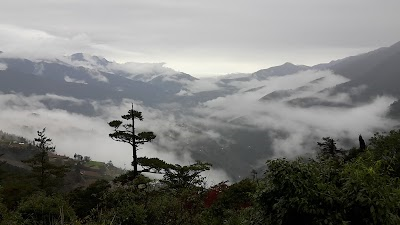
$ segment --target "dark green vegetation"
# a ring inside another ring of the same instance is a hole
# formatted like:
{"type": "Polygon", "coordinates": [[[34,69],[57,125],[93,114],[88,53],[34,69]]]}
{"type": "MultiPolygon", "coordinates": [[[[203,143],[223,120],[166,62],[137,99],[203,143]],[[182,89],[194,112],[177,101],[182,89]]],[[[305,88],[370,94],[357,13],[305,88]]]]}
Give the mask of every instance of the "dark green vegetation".
{"type": "MultiPolygon", "coordinates": [[[[360,147],[347,150],[336,148],[336,141],[328,137],[317,143],[319,147],[315,158],[299,158],[295,160],[280,159],[268,160],[265,174],[257,176],[257,172],[253,170],[253,177],[245,179],[233,184],[223,182],[211,187],[206,186],[202,172],[210,169],[210,164],[200,162],[185,166],[169,164],[157,158],[137,158],[137,162],[143,169],[132,174],[132,170],[112,180],[100,179],[110,177],[106,171],[113,167],[111,162],[106,164],[90,161],[90,158],[77,155],[72,159],[54,157],[54,148],[43,130],[38,132],[38,137],[33,144],[24,139],[2,133],[0,145],[5,161],[1,164],[0,215],[0,224],[170,224],[274,224],[400,224],[400,130],[377,134],[368,141],[367,148],[360,135],[360,147]],[[85,169],[91,168],[99,173],[103,165],[104,173],[95,181],[84,183],[80,179],[85,179],[81,173],[85,169]],[[145,176],[147,172],[164,174],[161,180],[153,180],[145,176]],[[16,161],[17,155],[24,158],[24,163],[16,161]]],[[[124,139],[133,141],[138,139],[134,134],[124,139]]]]}

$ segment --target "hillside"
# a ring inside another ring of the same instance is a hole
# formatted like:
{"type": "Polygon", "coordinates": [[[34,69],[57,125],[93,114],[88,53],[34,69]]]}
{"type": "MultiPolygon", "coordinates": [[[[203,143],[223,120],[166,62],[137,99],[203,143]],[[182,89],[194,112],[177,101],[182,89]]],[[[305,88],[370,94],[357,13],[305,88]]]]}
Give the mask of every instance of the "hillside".
{"type": "MultiPolygon", "coordinates": [[[[65,177],[64,180],[63,190],[68,191],[80,187],[86,187],[98,180],[104,179],[110,181],[116,177],[124,173],[124,170],[113,166],[111,161],[107,163],[90,160],[90,157],[72,158],[54,153],[50,153],[49,158],[51,163],[58,165],[66,165],[69,171],[65,177]]],[[[36,147],[29,141],[22,137],[10,134],[0,131],[0,152],[1,156],[0,159],[3,163],[1,166],[5,172],[13,172],[18,171],[23,174],[30,174],[30,169],[25,163],[21,162],[30,158],[37,153],[36,147]]]]}

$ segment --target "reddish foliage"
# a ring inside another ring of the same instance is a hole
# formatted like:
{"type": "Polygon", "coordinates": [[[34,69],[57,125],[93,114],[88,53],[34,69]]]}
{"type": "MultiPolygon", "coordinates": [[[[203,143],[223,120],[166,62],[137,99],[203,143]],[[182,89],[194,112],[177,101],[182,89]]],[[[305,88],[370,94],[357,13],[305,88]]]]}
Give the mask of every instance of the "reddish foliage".
{"type": "Polygon", "coordinates": [[[228,185],[226,184],[226,180],[225,182],[222,182],[210,188],[204,200],[204,204],[206,208],[208,208],[212,206],[214,202],[218,199],[218,197],[222,192],[228,188],[228,185]]]}

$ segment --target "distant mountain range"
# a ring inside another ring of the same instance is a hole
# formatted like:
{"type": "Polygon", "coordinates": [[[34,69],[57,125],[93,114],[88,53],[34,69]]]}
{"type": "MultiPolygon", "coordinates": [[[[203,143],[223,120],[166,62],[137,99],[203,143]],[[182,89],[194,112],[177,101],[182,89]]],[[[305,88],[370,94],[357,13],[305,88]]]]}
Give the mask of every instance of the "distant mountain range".
{"type": "MultiPolygon", "coordinates": [[[[20,58],[3,58],[0,54],[0,63],[8,67],[4,70],[0,70],[0,91],[7,93],[15,92],[27,95],[50,93],[84,99],[102,100],[106,99],[119,100],[123,98],[132,98],[143,102],[148,105],[153,105],[161,103],[178,101],[195,103],[207,101],[218,97],[222,97],[239,91],[239,89],[229,83],[236,82],[245,82],[255,79],[261,81],[271,77],[289,75],[308,70],[330,70],[351,80],[334,88],[336,92],[344,91],[366,84],[366,91],[351,96],[358,100],[364,100],[379,94],[400,95],[400,90],[397,86],[400,80],[399,74],[400,66],[400,42],[389,47],[385,47],[367,53],[313,66],[297,65],[289,63],[257,71],[251,74],[242,74],[237,77],[231,78],[221,77],[216,83],[220,88],[210,91],[199,91],[194,95],[183,97],[175,95],[183,91],[190,91],[188,86],[199,79],[188,74],[175,71],[165,67],[161,64],[144,64],[136,63],[118,64],[101,57],[78,53],[61,59],[47,60],[31,60],[20,58]]],[[[282,90],[274,93],[267,93],[264,99],[269,99],[274,96],[278,98],[283,95],[296,94],[296,90],[282,90]]]]}

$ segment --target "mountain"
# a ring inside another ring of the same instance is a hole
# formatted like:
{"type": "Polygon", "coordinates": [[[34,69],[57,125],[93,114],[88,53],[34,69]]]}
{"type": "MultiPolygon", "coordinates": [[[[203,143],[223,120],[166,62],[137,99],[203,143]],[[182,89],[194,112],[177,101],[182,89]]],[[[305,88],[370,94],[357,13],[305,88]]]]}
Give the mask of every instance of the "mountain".
{"type": "Polygon", "coordinates": [[[303,65],[295,65],[291,63],[287,62],[282,65],[260,70],[252,74],[251,77],[256,79],[259,80],[263,80],[269,78],[267,77],[276,76],[281,76],[293,74],[310,69],[310,67],[303,65]]]}
{"type": "Polygon", "coordinates": [[[283,76],[293,74],[310,69],[310,67],[303,65],[295,65],[291,63],[287,62],[283,64],[278,66],[271,67],[266,69],[262,69],[250,74],[236,74],[228,75],[221,77],[221,82],[226,83],[237,81],[249,81],[253,79],[262,80],[268,79],[268,78],[276,76],[283,76]]]}
{"type": "MultiPolygon", "coordinates": [[[[316,65],[310,68],[317,70],[330,70],[339,75],[349,78],[349,81],[321,91],[333,96],[343,93],[348,94],[353,104],[367,102],[373,99],[377,96],[392,96],[396,98],[400,98],[400,90],[397,85],[400,81],[400,42],[399,42],[389,47],[379,48],[379,49],[366,53],[330,62],[330,63],[316,65]]],[[[319,99],[315,96],[311,96],[307,97],[302,97],[292,101],[293,104],[311,107],[312,106],[325,105],[323,106],[332,105],[339,106],[335,103],[329,102],[319,99]]],[[[349,104],[338,104],[347,107],[349,104]]],[[[391,107],[397,107],[396,103],[391,107]]]]}
{"type": "Polygon", "coordinates": [[[383,47],[373,51],[366,53],[354,56],[347,57],[343,59],[338,60],[323,64],[319,64],[312,67],[314,69],[331,69],[334,73],[342,75],[351,79],[356,79],[360,78],[367,73],[376,67],[393,57],[400,52],[400,42],[398,42],[389,47],[383,47]]]}
{"type": "MultiPolygon", "coordinates": [[[[147,105],[154,105],[167,102],[174,98],[175,94],[185,89],[185,85],[197,79],[188,74],[177,72],[156,64],[156,70],[141,68],[136,74],[135,71],[129,72],[130,68],[125,65],[111,62],[101,57],[78,53],[62,59],[50,60],[32,60],[16,58],[0,58],[0,63],[8,67],[4,70],[0,70],[0,90],[4,93],[23,93],[24,95],[41,94],[47,93],[87,100],[109,100],[120,101],[125,98],[130,98],[141,101],[147,105]],[[157,70],[165,70],[158,74],[157,70]]],[[[152,64],[146,64],[147,68],[153,66],[152,64]]]]}
{"type": "MultiPolygon", "coordinates": [[[[97,115],[97,108],[113,106],[120,109],[123,99],[133,99],[143,108],[149,129],[155,131],[157,138],[152,144],[157,151],[184,158],[188,155],[193,158],[210,162],[217,168],[223,169],[233,180],[237,180],[263,165],[266,159],[279,155],[289,157],[295,157],[303,153],[296,150],[296,146],[312,151],[316,142],[324,135],[335,135],[342,140],[349,140],[354,133],[368,133],[380,128],[379,123],[354,126],[350,128],[325,122],[332,112],[345,118],[349,111],[350,121],[359,120],[357,112],[371,113],[358,106],[368,105],[370,101],[380,95],[400,97],[400,90],[397,86],[400,80],[400,42],[389,47],[383,48],[367,53],[309,67],[290,63],[259,70],[250,74],[233,74],[218,78],[198,79],[188,74],[165,67],[163,63],[116,63],[101,57],[80,53],[59,59],[37,60],[0,57],[0,63],[6,65],[6,70],[0,70],[0,91],[5,94],[21,93],[25,96],[54,94],[74,98],[38,99],[50,109],[64,109],[70,112],[87,115],[86,120],[96,115],[99,122],[106,124],[102,115],[97,115]],[[364,130],[352,130],[354,127],[364,130]],[[95,109],[94,101],[98,104],[95,109]],[[102,105],[103,102],[111,103],[102,105]]],[[[389,115],[394,118],[400,118],[400,102],[390,102],[381,108],[392,104],[389,115]]],[[[381,119],[372,114],[368,118],[381,119]]],[[[14,103],[5,101],[7,107],[14,103]]],[[[346,143],[351,147],[354,142],[350,141],[346,143]]]]}
{"type": "MultiPolygon", "coordinates": [[[[400,90],[398,86],[400,82],[400,48],[398,48],[396,53],[392,53],[391,57],[386,57],[380,60],[372,67],[368,70],[363,73],[358,75],[348,82],[338,86],[335,91],[339,91],[354,88],[365,84],[366,90],[358,94],[354,94],[354,97],[358,97],[362,99],[371,97],[377,95],[392,95],[398,97],[400,96],[400,90]]],[[[362,63],[368,63],[371,59],[366,57],[364,62],[363,60],[362,63]]],[[[397,49],[395,49],[387,49],[393,51],[397,49]]]]}

